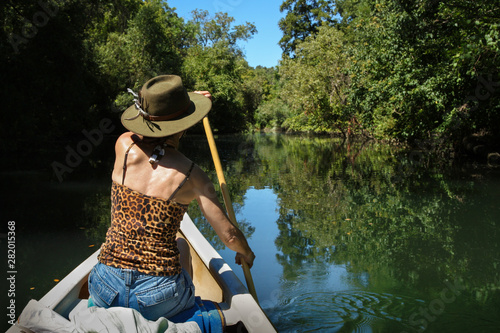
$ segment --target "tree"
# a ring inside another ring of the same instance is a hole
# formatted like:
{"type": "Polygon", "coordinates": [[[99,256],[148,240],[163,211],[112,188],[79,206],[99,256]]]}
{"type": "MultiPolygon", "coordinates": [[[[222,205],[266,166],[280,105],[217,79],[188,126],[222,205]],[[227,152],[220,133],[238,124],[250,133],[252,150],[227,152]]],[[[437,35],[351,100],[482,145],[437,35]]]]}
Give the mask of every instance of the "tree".
{"type": "Polygon", "coordinates": [[[318,28],[318,33],[308,37],[302,42],[297,42],[294,58],[284,57],[279,71],[283,85],[279,95],[290,107],[294,115],[286,124],[289,129],[304,131],[323,132],[331,132],[333,128],[337,128],[346,134],[347,122],[354,116],[346,112],[347,94],[346,90],[349,85],[349,80],[346,69],[348,64],[343,41],[343,34],[335,27],[324,25],[318,28]]]}
{"type": "Polygon", "coordinates": [[[387,0],[377,2],[344,0],[339,2],[343,16],[341,25],[349,43],[351,84],[349,96],[349,107],[360,112],[362,121],[378,137],[391,137],[410,142],[433,138],[436,134],[448,139],[483,129],[494,133],[498,133],[499,114],[498,110],[499,100],[493,93],[498,67],[498,32],[496,23],[500,17],[500,7],[491,0],[478,1],[458,0],[450,2],[430,1],[409,1],[387,0]],[[489,97],[482,101],[475,97],[481,78],[489,77],[489,97]],[[478,101],[483,105],[479,109],[478,101]]]}
{"type": "Polygon", "coordinates": [[[234,18],[229,16],[227,13],[220,12],[216,13],[214,17],[210,18],[208,11],[196,9],[192,13],[193,18],[190,23],[192,23],[196,27],[195,38],[197,44],[207,48],[221,43],[226,45],[231,48],[233,52],[240,56],[243,56],[242,52],[237,43],[241,41],[247,41],[258,31],[253,23],[247,22],[244,24],[232,27],[232,23],[234,22],[234,18]]]}
{"type": "Polygon", "coordinates": [[[194,10],[193,19],[187,23],[194,26],[196,44],[189,47],[183,63],[182,71],[187,87],[192,90],[209,90],[213,93],[214,102],[210,116],[214,129],[226,132],[237,132],[245,129],[252,116],[245,102],[243,77],[248,70],[248,66],[237,43],[249,39],[256,32],[255,25],[248,23],[232,27],[233,18],[224,13],[216,13],[214,17],[210,17],[207,11],[194,10]]]}
{"type": "Polygon", "coordinates": [[[1,124],[1,134],[10,139],[3,140],[2,150],[19,152],[19,156],[47,149],[47,142],[80,135],[83,129],[92,127],[96,119],[102,118],[94,107],[108,98],[100,87],[92,52],[85,40],[92,22],[100,15],[101,1],[35,1],[21,0],[3,2],[0,7],[3,26],[0,44],[0,63],[2,75],[2,85],[0,95],[6,109],[16,111],[11,113],[11,122],[1,124]]]}
{"type": "Polygon", "coordinates": [[[130,104],[131,99],[124,90],[129,87],[137,90],[141,88],[142,84],[152,77],[162,74],[178,74],[181,70],[184,42],[188,32],[182,19],[164,2],[158,0],[144,2],[134,16],[129,21],[125,30],[110,32],[104,42],[99,44],[95,48],[95,60],[99,65],[102,77],[108,87],[111,96],[118,96],[119,106],[123,107],[130,104]]]}
{"type": "Polygon", "coordinates": [[[319,26],[325,22],[330,23],[335,22],[334,15],[334,1],[328,0],[285,0],[280,7],[281,12],[287,12],[286,17],[279,20],[279,26],[283,33],[283,36],[279,42],[284,54],[289,56],[293,55],[298,42],[303,41],[310,35],[317,33],[319,26]]]}
{"type": "Polygon", "coordinates": [[[392,138],[413,143],[440,137],[440,143],[459,142],[463,136],[477,132],[500,133],[500,79],[498,73],[500,42],[500,30],[498,24],[500,17],[500,6],[493,0],[416,1],[386,0],[372,1],[368,0],[298,1],[283,1],[281,10],[288,13],[279,23],[284,36],[280,43],[283,49],[283,59],[280,69],[284,100],[292,108],[295,117],[287,123],[294,128],[316,130],[336,126],[344,131],[349,131],[349,125],[359,124],[377,138],[392,138]],[[314,44],[311,38],[319,37],[323,26],[334,26],[340,31],[344,63],[339,72],[332,75],[331,66],[315,73],[316,65],[330,62],[328,48],[323,50],[319,38],[314,44]],[[331,106],[325,100],[325,85],[328,75],[332,77],[344,75],[340,98],[331,106]],[[343,124],[336,122],[343,117],[344,121],[353,115],[352,121],[343,124]],[[303,78],[309,73],[314,73],[315,80],[303,78]],[[301,89],[295,92],[292,81],[296,81],[301,89]],[[310,70],[301,72],[305,67],[310,70]]]}

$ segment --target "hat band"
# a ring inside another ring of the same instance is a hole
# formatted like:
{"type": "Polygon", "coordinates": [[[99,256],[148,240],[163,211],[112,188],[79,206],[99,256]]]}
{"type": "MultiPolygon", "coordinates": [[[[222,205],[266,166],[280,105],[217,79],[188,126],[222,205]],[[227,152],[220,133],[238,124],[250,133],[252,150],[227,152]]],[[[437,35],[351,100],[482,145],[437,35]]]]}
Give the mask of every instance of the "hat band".
{"type": "MultiPolygon", "coordinates": [[[[145,119],[151,121],[164,121],[173,119],[180,116],[188,111],[190,104],[189,104],[183,109],[171,114],[160,116],[151,115],[147,112],[143,110],[138,99],[134,99],[135,105],[135,106],[138,111],[137,115],[134,116],[130,118],[125,118],[125,120],[134,120],[140,116],[141,116],[145,119]]],[[[138,96],[130,89],[127,90],[135,96],[138,96]]]]}
{"type": "Polygon", "coordinates": [[[183,114],[189,109],[189,104],[187,107],[179,111],[172,114],[161,116],[157,116],[151,115],[146,112],[145,113],[147,114],[141,113],[144,119],[151,121],[163,121],[170,120],[182,115],[183,114]]]}

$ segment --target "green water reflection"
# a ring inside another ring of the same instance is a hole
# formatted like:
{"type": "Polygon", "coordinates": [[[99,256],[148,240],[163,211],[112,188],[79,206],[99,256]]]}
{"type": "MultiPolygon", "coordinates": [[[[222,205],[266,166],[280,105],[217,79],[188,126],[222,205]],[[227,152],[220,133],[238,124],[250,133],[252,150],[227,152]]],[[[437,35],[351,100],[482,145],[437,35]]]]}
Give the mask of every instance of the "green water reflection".
{"type": "MultiPolygon", "coordinates": [[[[233,190],[233,196],[240,205],[249,186],[272,189],[277,198],[278,217],[275,221],[279,232],[272,247],[267,247],[282,267],[282,275],[277,283],[281,299],[269,311],[278,328],[284,331],[373,331],[494,332],[500,329],[500,224],[499,172],[487,169],[448,166],[422,153],[416,161],[411,152],[406,152],[389,145],[363,142],[346,143],[332,138],[311,138],[277,135],[257,135],[238,141],[219,139],[226,162],[226,177],[233,190]],[[333,275],[347,281],[344,286],[328,287],[333,275]],[[345,269],[345,275],[327,272],[341,267],[345,269]]],[[[258,230],[258,221],[251,225],[258,230]]]]}
{"type": "MultiPolygon", "coordinates": [[[[268,134],[244,136],[221,136],[216,139],[224,170],[240,225],[256,250],[257,260],[252,271],[262,305],[280,332],[304,332],[313,331],[336,332],[500,332],[500,171],[470,164],[457,166],[424,154],[417,154],[389,145],[370,142],[343,142],[339,139],[268,134]]],[[[109,220],[109,180],[103,177],[96,186],[84,180],[59,184],[45,180],[24,185],[32,194],[50,188],[59,194],[57,203],[47,197],[32,210],[23,211],[15,200],[10,203],[12,215],[6,214],[4,219],[30,220],[37,216],[57,226],[80,230],[78,247],[102,242],[109,220]]],[[[206,140],[202,137],[187,135],[180,148],[201,166],[217,182],[206,140]]],[[[203,219],[194,203],[188,212],[206,236],[232,266],[232,258],[203,219]]],[[[71,250],[62,241],[60,257],[39,265],[53,266],[60,262],[77,264],[86,253],[71,257],[71,250]]],[[[44,228],[36,227],[40,239],[51,243],[50,234],[41,234],[44,228]]]]}

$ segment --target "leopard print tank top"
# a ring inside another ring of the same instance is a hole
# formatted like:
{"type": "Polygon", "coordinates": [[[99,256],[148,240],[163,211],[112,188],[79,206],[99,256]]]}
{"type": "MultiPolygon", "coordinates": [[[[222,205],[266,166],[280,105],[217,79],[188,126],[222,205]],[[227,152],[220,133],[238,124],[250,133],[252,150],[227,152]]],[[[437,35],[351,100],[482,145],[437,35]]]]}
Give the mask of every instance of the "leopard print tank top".
{"type": "Polygon", "coordinates": [[[113,181],[111,192],[111,225],[107,231],[105,243],[101,246],[101,250],[98,258],[101,263],[113,267],[136,270],[142,273],[157,276],[171,276],[181,273],[180,259],[176,241],[176,235],[179,230],[181,221],[189,205],[183,205],[175,202],[171,199],[189,177],[194,165],[193,162],[184,180],[168,200],[146,195],[133,190],[126,186],[113,181]]]}

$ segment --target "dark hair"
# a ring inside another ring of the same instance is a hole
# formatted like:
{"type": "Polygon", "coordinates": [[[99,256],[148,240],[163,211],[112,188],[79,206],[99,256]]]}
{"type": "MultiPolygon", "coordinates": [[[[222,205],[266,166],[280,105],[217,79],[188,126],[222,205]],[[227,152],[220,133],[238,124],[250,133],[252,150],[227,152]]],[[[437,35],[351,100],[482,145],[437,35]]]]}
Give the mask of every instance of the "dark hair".
{"type": "Polygon", "coordinates": [[[143,136],[141,141],[145,143],[156,145],[160,145],[162,144],[172,136],[162,137],[149,137],[143,136]]]}
{"type": "MultiPolygon", "coordinates": [[[[142,136],[142,140],[138,135],[137,138],[138,140],[148,144],[155,145],[163,145],[163,144],[171,139],[174,139],[180,132],[168,136],[162,137],[152,137],[142,136]]],[[[182,137],[186,131],[182,131],[182,135],[180,136],[182,137]]]]}

